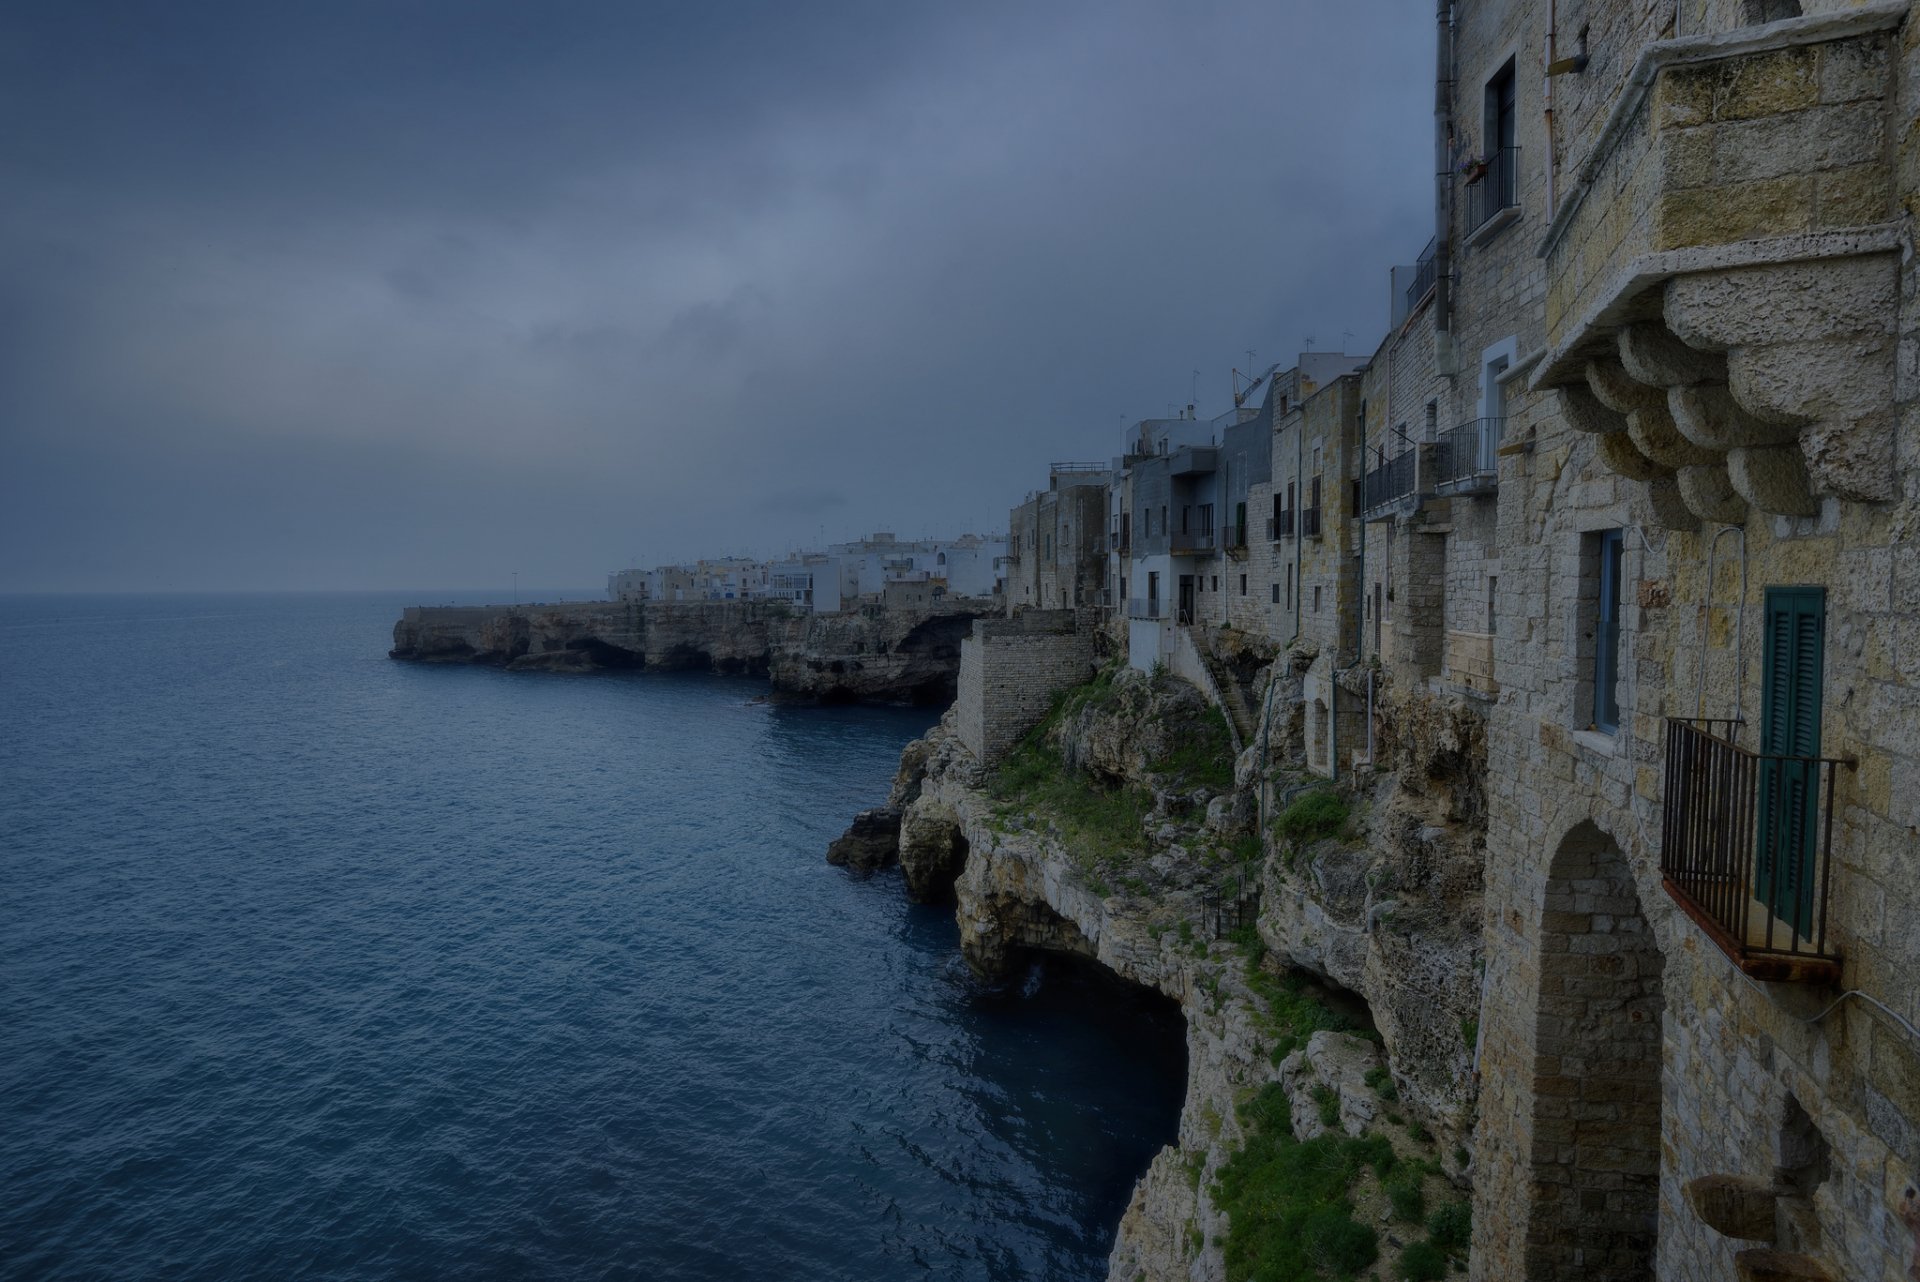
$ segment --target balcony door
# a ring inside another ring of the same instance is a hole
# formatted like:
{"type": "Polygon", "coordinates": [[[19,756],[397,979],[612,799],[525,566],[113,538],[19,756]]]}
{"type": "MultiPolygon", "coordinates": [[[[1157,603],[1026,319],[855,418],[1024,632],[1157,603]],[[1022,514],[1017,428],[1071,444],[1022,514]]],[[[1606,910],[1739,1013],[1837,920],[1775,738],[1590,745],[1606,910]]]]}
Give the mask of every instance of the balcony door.
{"type": "Polygon", "coordinates": [[[1820,734],[1825,590],[1817,587],[1777,587],[1766,589],[1760,753],[1770,759],[1760,762],[1759,826],[1755,894],[1781,921],[1790,923],[1801,936],[1811,934],[1815,892],[1812,885],[1819,772],[1820,734]]]}
{"type": "Polygon", "coordinates": [[[1183,625],[1191,625],[1195,620],[1195,579],[1193,575],[1180,575],[1178,586],[1178,622],[1183,625]]]}

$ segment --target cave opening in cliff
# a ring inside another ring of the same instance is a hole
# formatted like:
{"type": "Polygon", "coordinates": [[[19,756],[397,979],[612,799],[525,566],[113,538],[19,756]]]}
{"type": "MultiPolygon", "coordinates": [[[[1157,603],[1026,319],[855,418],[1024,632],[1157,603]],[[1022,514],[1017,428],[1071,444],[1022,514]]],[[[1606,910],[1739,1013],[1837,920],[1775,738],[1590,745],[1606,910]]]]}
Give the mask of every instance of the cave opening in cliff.
{"type": "Polygon", "coordinates": [[[1646,920],[1630,867],[1617,842],[1590,822],[1577,826],[1562,842],[1549,867],[1540,944],[1540,992],[1535,1035],[1532,1136],[1534,1202],[1527,1229],[1527,1276],[1580,1277],[1603,1282],[1641,1282],[1654,1277],[1661,1152],[1662,956],[1646,920]]]}
{"type": "Polygon", "coordinates": [[[645,666],[645,655],[635,651],[614,645],[598,638],[586,637],[569,641],[566,646],[567,650],[586,653],[596,667],[611,669],[637,669],[645,666]]]}
{"type": "Polygon", "coordinates": [[[956,883],[965,866],[971,847],[959,824],[944,825],[936,839],[925,843],[913,880],[917,883],[915,889],[922,902],[949,907],[957,902],[956,883]]]}

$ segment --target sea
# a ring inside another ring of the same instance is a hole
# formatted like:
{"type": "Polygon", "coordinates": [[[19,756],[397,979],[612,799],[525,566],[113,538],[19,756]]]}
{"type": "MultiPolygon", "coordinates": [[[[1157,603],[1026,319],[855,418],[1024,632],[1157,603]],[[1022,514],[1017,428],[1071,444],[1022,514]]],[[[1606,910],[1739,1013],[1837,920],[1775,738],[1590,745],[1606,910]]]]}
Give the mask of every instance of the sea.
{"type": "Polygon", "coordinates": [[[1039,961],[1005,987],[979,984],[960,961],[952,908],[909,903],[896,871],[861,879],[824,863],[823,850],[856,810],[883,801],[901,747],[930,726],[935,710],[775,706],[757,681],[671,674],[556,675],[394,662],[385,656],[402,605],[485,597],[373,594],[0,597],[0,1278],[100,1279],[1099,1279],[1131,1187],[1176,1128],[1185,1072],[1182,1024],[1170,1005],[1079,964],[1039,961]]]}

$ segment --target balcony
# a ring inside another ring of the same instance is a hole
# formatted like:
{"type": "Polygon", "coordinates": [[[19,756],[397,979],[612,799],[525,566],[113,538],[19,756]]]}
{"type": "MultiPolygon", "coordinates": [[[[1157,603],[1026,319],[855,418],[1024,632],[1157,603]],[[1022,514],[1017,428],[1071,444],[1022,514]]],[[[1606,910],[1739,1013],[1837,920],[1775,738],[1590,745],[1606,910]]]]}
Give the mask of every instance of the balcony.
{"type": "Polygon", "coordinates": [[[1395,268],[1393,282],[1397,292],[1391,311],[1396,326],[1402,323],[1423,304],[1437,283],[1437,239],[1431,239],[1414,264],[1408,268],[1395,268]]]}
{"type": "Polygon", "coordinates": [[[1271,542],[1276,542],[1285,537],[1292,537],[1294,529],[1294,512],[1290,509],[1283,509],[1277,518],[1269,518],[1266,522],[1267,539],[1271,542]]]}
{"type": "Polygon", "coordinates": [[[1498,472],[1497,453],[1504,431],[1505,418],[1480,418],[1443,433],[1434,454],[1435,492],[1445,495],[1491,494],[1497,487],[1498,472]]]}
{"type": "Polygon", "coordinates": [[[1245,524],[1232,524],[1224,528],[1224,547],[1230,555],[1245,555],[1248,545],[1248,530],[1245,524]]]}
{"type": "Polygon", "coordinates": [[[1165,603],[1158,598],[1128,598],[1126,604],[1126,615],[1129,619],[1150,620],[1157,620],[1165,618],[1165,603]]]}
{"type": "Polygon", "coordinates": [[[1901,263],[1907,241],[1896,147],[1908,122],[1899,114],[1901,35],[1910,5],[1870,2],[1729,31],[1652,42],[1641,50],[1588,153],[1570,168],[1545,238],[1545,351],[1530,381],[1534,391],[1556,390],[1569,425],[1595,435],[1599,464],[1644,489],[1648,510],[1664,529],[1691,530],[1761,517],[1817,515],[1825,496],[1872,503],[1897,500],[1895,385],[1901,263]]]}
{"type": "Polygon", "coordinates": [[[1467,244],[1474,245],[1481,243],[1518,218],[1519,212],[1517,196],[1518,147],[1507,147],[1490,152],[1473,171],[1466,184],[1467,210],[1467,244]]]}
{"type": "Polygon", "coordinates": [[[1840,957],[1827,932],[1836,769],[1853,763],[1833,759],[1762,755],[1737,747],[1738,721],[1667,719],[1661,869],[1665,890],[1743,972],[1757,980],[1835,982],[1840,976],[1840,957]]]}
{"type": "Polygon", "coordinates": [[[1315,506],[1301,509],[1300,516],[1300,531],[1302,537],[1320,537],[1322,532],[1322,507],[1315,506]]]}
{"type": "Polygon", "coordinates": [[[1370,519],[1374,519],[1385,509],[1413,495],[1416,490],[1416,453],[1411,449],[1367,472],[1362,480],[1362,499],[1363,513],[1370,519]]]}
{"type": "Polygon", "coordinates": [[[1170,537],[1170,547],[1173,554],[1179,555],[1212,552],[1217,548],[1218,544],[1216,531],[1211,529],[1188,531],[1175,531],[1170,537]]]}

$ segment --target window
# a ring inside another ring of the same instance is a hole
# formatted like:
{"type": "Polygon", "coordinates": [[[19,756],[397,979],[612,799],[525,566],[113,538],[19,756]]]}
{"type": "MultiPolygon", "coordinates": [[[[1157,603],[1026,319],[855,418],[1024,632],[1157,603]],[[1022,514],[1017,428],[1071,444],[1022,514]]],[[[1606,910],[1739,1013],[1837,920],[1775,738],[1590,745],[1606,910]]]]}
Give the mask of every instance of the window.
{"type": "Polygon", "coordinates": [[[1423,439],[1430,442],[1438,440],[1438,433],[1439,413],[1437,400],[1429,400],[1425,406],[1425,435],[1423,439]]]}
{"type": "Polygon", "coordinates": [[[1239,594],[1243,597],[1247,595],[1247,586],[1248,582],[1246,573],[1239,576],[1239,594]]]}
{"type": "Polygon", "coordinates": [[[1281,587],[1279,583],[1270,584],[1272,597],[1271,598],[1273,604],[1279,604],[1281,600],[1281,587]]]}
{"type": "Polygon", "coordinates": [[[1487,152],[1490,156],[1515,148],[1517,141],[1516,86],[1515,63],[1510,59],[1486,84],[1483,128],[1487,152]]]}
{"type": "Polygon", "coordinates": [[[1583,575],[1583,595],[1591,590],[1592,642],[1590,648],[1591,668],[1588,677],[1588,721],[1592,727],[1609,734],[1617,732],[1619,716],[1617,692],[1620,636],[1620,582],[1622,547],[1622,531],[1612,530],[1588,536],[1590,573],[1583,575]]]}
{"type": "Polygon", "coordinates": [[[1285,605],[1290,611],[1293,607],[1293,568],[1290,564],[1285,570],[1285,605]]]}
{"type": "Polygon", "coordinates": [[[1212,584],[1212,590],[1218,593],[1219,587],[1219,579],[1217,575],[1211,576],[1212,584]]]}
{"type": "Polygon", "coordinates": [[[1149,617],[1157,618],[1159,613],[1158,604],[1160,595],[1159,588],[1159,572],[1149,572],[1147,577],[1148,581],[1147,586],[1148,611],[1149,617]]]}
{"type": "Polygon", "coordinates": [[[1486,608],[1486,625],[1485,630],[1490,636],[1496,632],[1497,576],[1489,575],[1487,581],[1486,608]]]}
{"type": "Polygon", "coordinates": [[[1321,602],[1321,586],[1316,584],[1313,588],[1313,592],[1312,596],[1313,604],[1312,608],[1315,613],[1319,613],[1321,602]]]}

